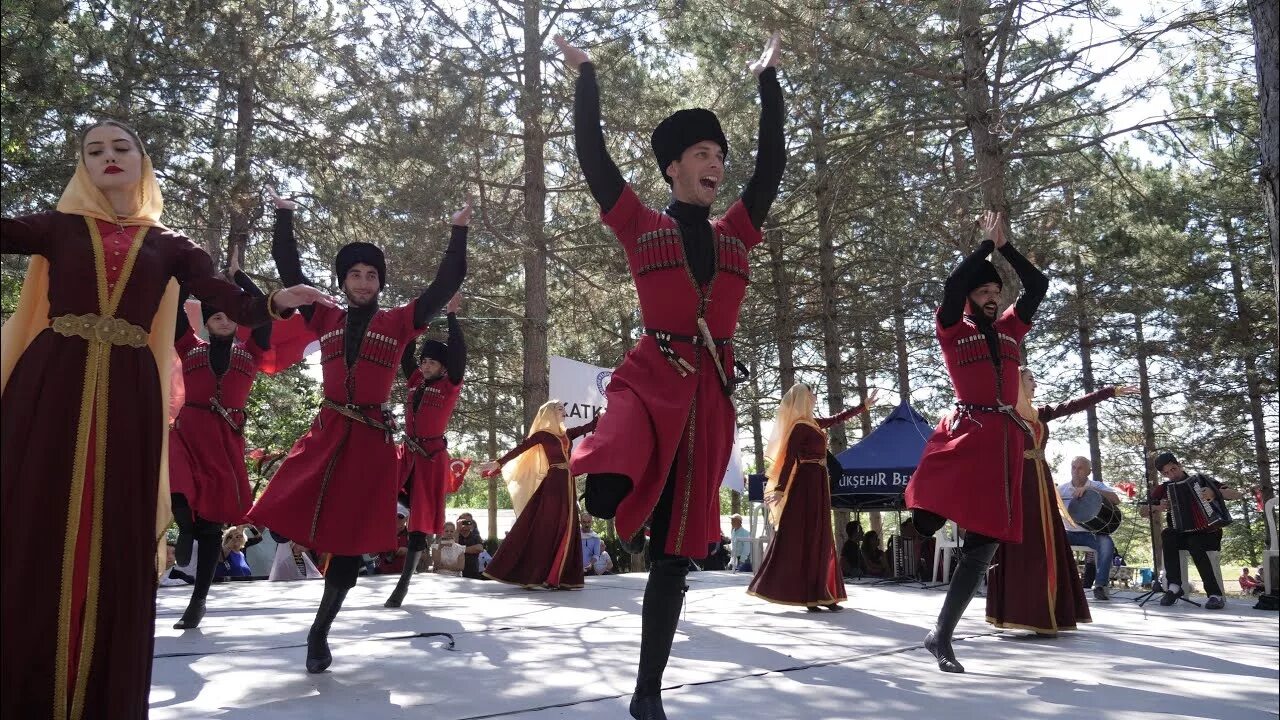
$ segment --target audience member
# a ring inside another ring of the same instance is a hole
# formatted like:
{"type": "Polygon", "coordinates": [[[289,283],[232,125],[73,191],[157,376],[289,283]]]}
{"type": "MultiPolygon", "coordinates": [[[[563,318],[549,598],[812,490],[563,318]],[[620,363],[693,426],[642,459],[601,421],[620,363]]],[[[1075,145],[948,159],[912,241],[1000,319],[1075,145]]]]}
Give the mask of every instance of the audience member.
{"type": "Polygon", "coordinates": [[[865,574],[865,570],[862,558],[861,546],[864,536],[864,532],[860,523],[856,521],[851,521],[846,524],[846,539],[842,546],[841,555],[842,574],[846,577],[855,579],[861,577],[865,574]]]}
{"type": "Polygon", "coordinates": [[[1261,595],[1264,590],[1261,580],[1250,575],[1250,571],[1248,567],[1243,567],[1239,582],[1241,591],[1247,595],[1261,595]]]}
{"type": "Polygon", "coordinates": [[[731,554],[729,549],[730,539],[722,534],[719,542],[709,543],[708,554],[701,564],[703,570],[712,571],[727,570],[730,566],[731,558],[731,554]]]}
{"type": "Polygon", "coordinates": [[[465,557],[464,546],[457,542],[458,535],[455,523],[445,521],[439,542],[432,549],[432,560],[433,572],[446,575],[457,576],[461,575],[465,566],[465,557]]]}
{"type": "Polygon", "coordinates": [[[243,553],[247,541],[243,526],[234,526],[227,529],[223,532],[220,563],[215,568],[214,578],[239,577],[250,577],[252,573],[243,553]]]}
{"type": "Polygon", "coordinates": [[[464,567],[462,571],[462,577],[474,579],[486,579],[483,575],[483,567],[481,561],[481,554],[488,555],[484,547],[483,541],[475,525],[475,521],[470,513],[459,514],[456,524],[458,543],[464,547],[464,567]]]}
{"type": "Polygon", "coordinates": [[[593,518],[590,514],[583,512],[579,516],[581,534],[582,552],[584,575],[607,575],[612,569],[612,561],[604,547],[603,541],[593,529],[593,518]]]}
{"type": "Polygon", "coordinates": [[[731,517],[731,534],[732,562],[735,570],[741,572],[752,572],[751,560],[752,556],[752,540],[750,531],[743,527],[741,514],[734,513],[731,517]]]}
{"type": "Polygon", "coordinates": [[[890,568],[884,551],[880,544],[878,534],[874,531],[868,531],[864,536],[860,548],[864,571],[866,575],[877,577],[886,577],[890,568]]]}
{"type": "Polygon", "coordinates": [[[398,511],[398,526],[396,548],[380,554],[378,558],[378,574],[402,575],[408,553],[409,535],[408,524],[408,511],[402,504],[398,511]]]}
{"type": "Polygon", "coordinates": [[[159,582],[161,587],[189,584],[194,584],[194,577],[181,572],[176,566],[176,543],[172,541],[167,543],[166,552],[166,566],[159,582]]]}
{"type": "Polygon", "coordinates": [[[276,552],[268,579],[270,581],[287,581],[323,578],[322,574],[316,566],[306,548],[294,542],[276,544],[276,552]]]}

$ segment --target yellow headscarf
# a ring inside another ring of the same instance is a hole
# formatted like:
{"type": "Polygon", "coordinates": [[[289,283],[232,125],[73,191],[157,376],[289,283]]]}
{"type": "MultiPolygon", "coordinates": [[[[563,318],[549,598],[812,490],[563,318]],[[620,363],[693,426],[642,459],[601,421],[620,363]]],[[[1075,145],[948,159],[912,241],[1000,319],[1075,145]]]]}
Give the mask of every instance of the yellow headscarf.
{"type": "MultiPolygon", "coordinates": [[[[502,468],[502,474],[506,482],[516,516],[520,515],[524,507],[550,469],[550,464],[544,449],[539,445],[523,453],[502,468]]],[[[558,401],[550,401],[541,406],[532,423],[527,436],[531,436],[540,431],[546,431],[562,437],[567,433],[561,419],[557,416],[556,409],[562,404],[558,401]]]]}
{"type": "MultiPolygon", "coordinates": [[[[143,155],[136,210],[124,217],[117,216],[111,205],[92,181],[82,155],[74,174],[57,204],[57,211],[130,226],[164,227],[160,222],[163,200],[151,160],[133,132],[122,125],[110,123],[126,130],[133,137],[143,155]]],[[[171,519],[171,511],[168,480],[168,413],[175,323],[179,291],[177,281],[171,278],[156,314],[152,319],[148,343],[156,362],[161,400],[160,418],[162,439],[155,533],[157,540],[157,569],[164,569],[165,557],[161,541],[171,519]]],[[[0,331],[0,393],[2,393],[18,360],[37,335],[49,325],[49,263],[47,257],[31,256],[16,309],[0,331]]]]}
{"type": "MultiPolygon", "coordinates": [[[[797,383],[783,396],[765,454],[770,463],[767,473],[766,494],[775,491],[781,480],[780,475],[785,460],[788,443],[791,433],[798,424],[807,424],[818,429],[814,416],[815,398],[811,390],[804,383],[797,383]]],[[[770,510],[771,520],[776,528],[779,524],[792,485],[789,481],[783,496],[770,510]]]]}

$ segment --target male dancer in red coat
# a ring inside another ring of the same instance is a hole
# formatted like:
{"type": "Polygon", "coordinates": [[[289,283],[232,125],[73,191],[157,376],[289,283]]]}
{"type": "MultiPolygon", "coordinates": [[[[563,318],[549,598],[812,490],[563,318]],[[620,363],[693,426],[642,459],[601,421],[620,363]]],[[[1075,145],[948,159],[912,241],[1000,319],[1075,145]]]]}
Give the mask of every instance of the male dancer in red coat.
{"type": "MultiPolygon", "coordinates": [[[[198,540],[196,579],[189,604],[174,629],[197,628],[204,616],[207,596],[219,560],[223,524],[240,524],[253,501],[245,461],[245,407],[264,355],[270,350],[272,322],[254,329],[247,342],[236,341],[237,324],[207,302],[200,305],[209,340],[200,340],[191,327],[185,311],[186,290],[179,299],[175,333],[175,348],[181,360],[186,400],[173,424],[169,444],[169,476],[173,513],[180,532],[175,555],[180,566],[189,563],[193,540],[198,540]]],[[[234,282],[252,296],[266,295],[234,264],[229,272],[234,282]]]]}
{"type": "MultiPolygon", "coordinates": [[[[350,588],[354,587],[363,555],[396,547],[399,459],[393,438],[392,415],[386,407],[399,357],[460,287],[466,273],[466,239],[471,210],[470,203],[452,216],[452,235],[434,280],[416,299],[393,309],[379,309],[378,297],[387,280],[384,255],[377,246],[359,241],[339,249],[334,268],[348,302],[347,310],[319,306],[301,311],[309,328],[320,340],[324,399],[312,427],[295,444],[249,515],[251,521],[318,551],[331,553],[322,600],[308,636],[306,667],[310,673],[324,672],[332,660],[326,636],[350,588]]],[[[288,285],[307,283],[292,232],[292,202],[276,199],[285,222],[278,225],[271,250],[281,277],[289,279],[288,285]]]]}
{"type": "Polygon", "coordinates": [[[461,294],[456,294],[447,305],[448,343],[430,339],[423,341],[416,366],[413,360],[414,345],[408,345],[400,361],[409,389],[405,412],[405,440],[401,456],[401,476],[406,484],[404,490],[410,511],[408,522],[408,553],[400,579],[384,607],[400,607],[407,592],[412,576],[430,535],[443,532],[445,495],[457,489],[452,470],[445,431],[461,393],[467,357],[463,332],[456,315],[461,303],[461,294]]]}
{"type": "Polygon", "coordinates": [[[613,231],[626,254],[645,325],[644,335],[615,371],[606,392],[608,408],[596,432],[577,448],[571,462],[576,472],[587,473],[586,509],[595,517],[616,518],[616,527],[624,539],[639,533],[651,518],[650,571],[642,612],[642,635],[637,684],[629,709],[634,718],[665,719],[659,692],[682,604],[689,557],[706,557],[708,544],[719,539],[719,483],[727,467],[734,436],[735,412],[729,396],[734,384],[731,340],[749,279],[748,251],[762,240],[760,232],[779,187],[785,163],[782,93],[776,75],[781,45],[776,33],[750,69],[758,79],[762,99],[755,173],[722,217],[709,216],[723,180],[727,141],[714,113],[701,109],[682,110],[665,119],[653,132],[652,144],[660,172],[672,188],[671,201],[661,213],[643,204],[610,158],[604,144],[595,69],[585,52],[556,37],[567,65],[578,70],[574,109],[576,151],[591,193],[601,207],[603,222],[613,231]]]}
{"type": "Polygon", "coordinates": [[[934,655],[941,670],[956,673],[965,672],[951,648],[952,633],[987,570],[1000,542],[1021,543],[1021,477],[1026,428],[1015,410],[1019,390],[1020,342],[1030,329],[1031,320],[1048,287],[1048,279],[1004,238],[1003,215],[989,211],[980,222],[986,238],[945,280],[943,302],[936,315],[936,332],[957,400],[955,409],[944,416],[929,440],[906,491],[906,505],[914,510],[913,523],[924,536],[932,535],[949,519],[966,530],[962,555],[934,629],[925,637],[925,647],[934,655]],[[1014,269],[1025,291],[1015,304],[999,314],[998,301],[1003,285],[995,266],[985,259],[995,248],[1014,269]]]}

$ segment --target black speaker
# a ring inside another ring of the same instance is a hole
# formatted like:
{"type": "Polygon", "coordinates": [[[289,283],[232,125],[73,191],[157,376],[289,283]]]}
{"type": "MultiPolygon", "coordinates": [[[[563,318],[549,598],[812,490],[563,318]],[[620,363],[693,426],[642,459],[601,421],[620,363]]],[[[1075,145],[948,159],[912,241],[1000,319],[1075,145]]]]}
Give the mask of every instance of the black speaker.
{"type": "Polygon", "coordinates": [[[750,502],[763,503],[764,499],[764,489],[766,482],[766,476],[763,474],[750,474],[748,477],[748,499],[750,502]]]}

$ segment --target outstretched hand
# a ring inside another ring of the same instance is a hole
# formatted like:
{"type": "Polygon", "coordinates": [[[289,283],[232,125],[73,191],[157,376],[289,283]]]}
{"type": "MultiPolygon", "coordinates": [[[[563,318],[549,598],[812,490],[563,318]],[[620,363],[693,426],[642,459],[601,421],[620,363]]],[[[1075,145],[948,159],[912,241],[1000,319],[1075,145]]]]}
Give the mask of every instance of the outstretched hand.
{"type": "Polygon", "coordinates": [[[274,187],[266,186],[266,190],[274,205],[278,209],[295,210],[297,206],[296,202],[280,197],[274,187]]]}
{"type": "Polygon", "coordinates": [[[880,392],[878,388],[873,388],[867,396],[865,402],[865,407],[868,408],[875,406],[880,398],[880,392]]]}
{"type": "Polygon", "coordinates": [[[299,284],[276,292],[272,297],[272,301],[278,309],[290,309],[312,304],[318,304],[328,307],[337,307],[336,301],[330,296],[313,287],[299,284]]]}
{"type": "Polygon", "coordinates": [[[557,34],[552,38],[560,51],[566,64],[576,71],[583,63],[590,61],[588,54],[583,50],[570,44],[562,35],[557,34]]]}
{"type": "Polygon", "coordinates": [[[996,249],[1003,247],[1007,241],[1004,232],[1004,213],[992,210],[988,210],[983,214],[978,223],[983,232],[985,239],[990,240],[994,243],[996,249]]]}
{"type": "Polygon", "coordinates": [[[748,68],[754,76],[759,77],[763,71],[770,67],[777,67],[780,63],[781,49],[780,32],[775,31],[768,40],[759,58],[749,63],[748,68]]]}
{"type": "Polygon", "coordinates": [[[239,255],[238,248],[233,245],[230,252],[230,256],[226,274],[227,279],[231,282],[235,282],[235,277],[241,268],[239,261],[239,255]]]}
{"type": "Polygon", "coordinates": [[[488,478],[494,476],[500,471],[501,467],[496,461],[490,461],[484,463],[480,466],[482,477],[488,478]]]}
{"type": "Polygon", "coordinates": [[[463,296],[461,292],[456,292],[446,306],[446,314],[456,314],[460,309],[463,296]]]}
{"type": "Polygon", "coordinates": [[[464,207],[453,214],[451,218],[451,224],[455,226],[468,226],[473,213],[472,198],[470,194],[468,194],[464,207]]]}
{"type": "Polygon", "coordinates": [[[1139,387],[1131,385],[1121,385],[1115,387],[1115,395],[1119,397],[1137,395],[1141,392],[1139,387]]]}

